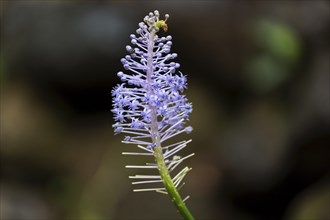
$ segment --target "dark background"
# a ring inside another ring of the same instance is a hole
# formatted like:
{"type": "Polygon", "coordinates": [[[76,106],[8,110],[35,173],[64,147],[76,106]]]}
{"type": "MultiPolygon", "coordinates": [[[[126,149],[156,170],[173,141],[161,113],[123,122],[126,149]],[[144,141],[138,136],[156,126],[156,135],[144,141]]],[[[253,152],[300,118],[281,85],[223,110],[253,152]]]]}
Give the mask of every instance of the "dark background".
{"type": "Polygon", "coordinates": [[[190,136],[193,140],[186,151],[197,154],[185,163],[194,168],[187,177],[183,193],[192,195],[187,204],[198,220],[329,220],[329,45],[330,3],[324,0],[306,1],[103,1],[13,1],[1,1],[1,190],[1,220],[34,220],[59,219],[90,220],[113,219],[132,220],[136,219],[165,220],[180,219],[169,199],[164,195],[153,193],[133,193],[128,175],[134,172],[123,168],[127,164],[142,163],[143,159],[122,156],[120,152],[135,148],[120,143],[122,136],[113,136],[111,105],[111,90],[119,81],[115,74],[123,69],[119,59],[126,55],[125,47],[129,42],[129,35],[137,30],[138,24],[149,11],[159,10],[162,16],[166,13],[170,14],[168,32],[173,38],[172,52],[177,53],[182,72],[188,76],[188,86],[187,95],[194,107],[190,123],[195,129],[190,136]]]}

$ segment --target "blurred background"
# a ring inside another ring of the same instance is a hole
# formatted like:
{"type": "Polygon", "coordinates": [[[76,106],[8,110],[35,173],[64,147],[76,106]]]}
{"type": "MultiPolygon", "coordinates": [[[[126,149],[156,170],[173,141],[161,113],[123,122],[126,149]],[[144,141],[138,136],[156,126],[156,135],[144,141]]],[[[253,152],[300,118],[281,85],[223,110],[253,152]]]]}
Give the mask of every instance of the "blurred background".
{"type": "Polygon", "coordinates": [[[1,1],[1,53],[0,90],[1,104],[1,220],[42,220],[55,219],[94,220],[174,220],[180,217],[166,196],[154,193],[133,193],[131,183],[127,177],[135,172],[125,169],[124,165],[143,163],[140,159],[120,155],[122,151],[135,148],[121,143],[122,135],[113,135],[111,105],[111,90],[119,81],[115,74],[123,69],[120,59],[126,55],[125,46],[130,43],[129,35],[135,32],[139,23],[149,11],[159,10],[162,15],[170,14],[168,34],[173,36],[172,52],[177,53],[182,72],[188,76],[188,86],[187,95],[194,107],[190,122],[194,129],[190,137],[193,141],[185,152],[196,152],[195,156],[185,163],[194,168],[187,178],[182,193],[191,195],[187,205],[198,220],[324,220],[329,219],[329,57],[329,44],[330,4],[327,0],[304,1],[72,1],[13,1],[1,1]]]}

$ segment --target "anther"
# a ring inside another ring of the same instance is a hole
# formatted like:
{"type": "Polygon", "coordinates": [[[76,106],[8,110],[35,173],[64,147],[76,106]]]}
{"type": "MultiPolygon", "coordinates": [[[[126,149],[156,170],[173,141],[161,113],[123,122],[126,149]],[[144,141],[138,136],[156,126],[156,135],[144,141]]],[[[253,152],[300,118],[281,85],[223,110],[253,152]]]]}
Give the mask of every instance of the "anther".
{"type": "Polygon", "coordinates": [[[165,14],[165,23],[169,17],[169,14],[165,14]]]}

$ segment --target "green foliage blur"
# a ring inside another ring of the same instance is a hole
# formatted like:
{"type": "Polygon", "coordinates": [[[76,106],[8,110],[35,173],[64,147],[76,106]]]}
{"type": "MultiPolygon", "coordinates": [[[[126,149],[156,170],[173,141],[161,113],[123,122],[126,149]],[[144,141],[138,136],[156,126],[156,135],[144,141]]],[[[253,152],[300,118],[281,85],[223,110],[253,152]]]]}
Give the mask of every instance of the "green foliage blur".
{"type": "Polygon", "coordinates": [[[301,40],[294,30],[284,24],[269,20],[262,20],[254,23],[255,26],[251,29],[255,29],[253,35],[253,39],[259,48],[260,48],[258,54],[249,60],[247,66],[247,80],[251,87],[253,89],[260,93],[268,92],[275,89],[287,81],[291,79],[296,72],[297,65],[301,56],[301,40]]]}

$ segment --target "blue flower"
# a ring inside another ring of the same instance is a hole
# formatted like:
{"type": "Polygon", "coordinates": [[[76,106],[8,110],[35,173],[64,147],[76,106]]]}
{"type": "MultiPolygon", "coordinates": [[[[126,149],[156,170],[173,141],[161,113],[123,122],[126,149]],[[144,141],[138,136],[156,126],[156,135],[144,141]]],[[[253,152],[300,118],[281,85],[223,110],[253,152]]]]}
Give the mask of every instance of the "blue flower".
{"type": "Polygon", "coordinates": [[[184,132],[188,133],[192,130],[190,126],[186,130],[186,123],[192,110],[191,104],[182,93],[187,87],[187,82],[186,78],[182,73],[177,71],[180,65],[172,60],[179,56],[175,53],[170,53],[172,44],[172,36],[160,37],[156,34],[159,30],[156,24],[159,19],[159,14],[155,13],[154,16],[146,16],[143,22],[139,23],[139,27],[136,31],[137,35],[133,34],[130,35],[132,45],[127,45],[126,49],[129,54],[121,59],[123,66],[127,73],[121,71],[116,74],[123,83],[118,85],[112,90],[114,119],[117,123],[114,125],[115,133],[127,133],[136,137],[124,142],[145,146],[149,146],[154,143],[157,135],[161,143],[169,138],[184,132]],[[141,141],[142,136],[144,140],[141,141]]]}
{"type": "MultiPolygon", "coordinates": [[[[172,40],[172,36],[161,37],[156,34],[161,28],[166,32],[168,28],[166,22],[169,16],[165,14],[165,20],[159,20],[159,12],[155,11],[144,18],[144,22],[139,23],[139,27],[134,34],[130,34],[131,45],[127,45],[125,49],[129,54],[120,60],[126,72],[121,71],[117,73],[122,83],[113,88],[112,93],[113,99],[112,101],[115,124],[113,126],[115,134],[122,133],[126,135],[122,142],[136,145],[145,152],[139,152],[123,153],[130,155],[146,155],[155,156],[155,148],[159,148],[165,162],[168,170],[171,171],[185,159],[194,155],[194,153],[182,158],[176,155],[179,151],[186,147],[191,140],[187,140],[176,142],[169,142],[173,137],[183,133],[190,133],[193,127],[185,125],[192,110],[192,105],[183,93],[187,86],[187,78],[178,70],[181,65],[173,60],[179,56],[175,53],[171,53],[172,40]]],[[[173,180],[176,187],[190,169],[184,168],[173,180]]],[[[153,168],[157,169],[157,166],[147,164],[144,166],[126,166],[130,168],[153,168]]],[[[140,182],[133,182],[133,184],[144,183],[149,182],[144,180],[140,182]]],[[[157,178],[149,175],[145,179],[150,179],[157,178]]],[[[155,191],[160,192],[163,190],[156,187],[155,191]]],[[[143,180],[143,175],[139,175],[143,180]]]]}

